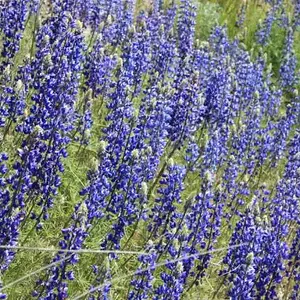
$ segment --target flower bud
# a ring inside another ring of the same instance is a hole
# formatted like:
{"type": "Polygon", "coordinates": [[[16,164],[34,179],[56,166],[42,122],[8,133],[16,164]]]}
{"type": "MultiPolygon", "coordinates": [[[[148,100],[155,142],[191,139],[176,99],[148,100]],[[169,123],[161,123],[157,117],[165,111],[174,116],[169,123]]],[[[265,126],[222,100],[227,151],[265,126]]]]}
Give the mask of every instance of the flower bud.
{"type": "Polygon", "coordinates": [[[139,150],[138,149],[134,149],[131,154],[132,156],[132,158],[137,159],[139,156],[139,150]]]}
{"type": "Polygon", "coordinates": [[[19,92],[23,89],[23,82],[19,79],[17,82],[16,87],[16,91],[19,92]]]}
{"type": "Polygon", "coordinates": [[[148,186],[146,182],[142,182],[141,185],[141,190],[143,195],[146,196],[148,195],[148,186]]]}
{"type": "Polygon", "coordinates": [[[6,68],[4,70],[4,74],[5,76],[9,76],[10,75],[10,71],[11,71],[10,65],[6,66],[6,68]]]}
{"type": "Polygon", "coordinates": [[[81,21],[79,19],[78,21],[77,19],[76,24],[77,29],[81,31],[83,27],[83,25],[81,21]]]}
{"type": "Polygon", "coordinates": [[[102,140],[101,142],[100,140],[99,147],[100,153],[104,153],[105,152],[108,145],[108,143],[106,141],[102,140]]]}
{"type": "Polygon", "coordinates": [[[299,94],[298,89],[294,89],[293,93],[295,97],[298,97],[299,94]]]}
{"type": "Polygon", "coordinates": [[[173,158],[170,158],[167,163],[168,166],[173,167],[174,166],[174,162],[173,158]]]}
{"type": "Polygon", "coordinates": [[[43,129],[40,125],[36,125],[34,128],[33,133],[37,134],[41,134],[45,131],[43,129]]]}
{"type": "Polygon", "coordinates": [[[46,65],[51,66],[52,64],[52,58],[50,53],[49,53],[44,57],[44,61],[46,65]]]}
{"type": "Polygon", "coordinates": [[[246,259],[246,263],[249,265],[251,265],[253,262],[254,258],[254,254],[255,253],[251,252],[247,255],[246,259]]]}

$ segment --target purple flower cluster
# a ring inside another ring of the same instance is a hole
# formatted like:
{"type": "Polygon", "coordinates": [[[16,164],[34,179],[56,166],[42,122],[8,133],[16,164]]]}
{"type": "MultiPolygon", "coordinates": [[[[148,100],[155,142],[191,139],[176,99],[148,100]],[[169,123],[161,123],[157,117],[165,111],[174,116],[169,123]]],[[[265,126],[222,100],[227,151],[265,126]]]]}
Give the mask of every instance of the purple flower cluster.
{"type": "MultiPolygon", "coordinates": [[[[48,225],[55,217],[58,223],[54,244],[59,248],[50,260],[51,267],[40,274],[34,289],[28,297],[47,300],[66,299],[80,293],[82,276],[89,291],[88,299],[187,299],[196,293],[201,299],[207,296],[206,281],[213,277],[213,291],[209,294],[216,299],[298,299],[300,288],[299,244],[300,150],[297,60],[294,50],[299,4],[295,3],[293,20],[284,25],[285,41],[278,75],[274,71],[262,49],[248,53],[238,39],[229,39],[226,26],[215,26],[207,42],[195,40],[196,8],[191,0],[181,0],[179,4],[153,0],[152,7],[139,12],[133,0],[106,0],[66,1],[56,0],[49,3],[41,1],[6,1],[0,5],[0,45],[2,53],[0,60],[0,245],[10,247],[0,249],[0,299],[7,297],[2,291],[10,265],[18,255],[12,247],[45,240],[48,225]],[[82,259],[81,252],[92,246],[107,252],[90,260],[82,259]],[[117,253],[134,249],[144,253],[125,258],[117,253]],[[114,284],[121,272],[128,272],[130,276],[121,277],[123,290],[114,284]],[[78,166],[72,177],[65,170],[66,164],[78,166]],[[80,168],[86,172],[86,179],[81,180],[77,174],[80,168]],[[30,55],[22,56],[23,49],[30,51],[30,55]],[[65,214],[62,223],[60,214],[63,209],[65,214]],[[33,231],[38,241],[32,241],[33,231]],[[29,34],[30,46],[25,42],[29,34]],[[80,149],[74,154],[73,146],[80,149]],[[71,201],[59,202],[66,197],[71,201]]],[[[286,18],[283,1],[268,1],[269,9],[255,36],[261,46],[267,45],[274,23],[286,18]]],[[[248,9],[244,3],[236,26],[242,27],[248,9]]]]}
{"type": "Polygon", "coordinates": [[[1,7],[0,8],[0,33],[4,35],[2,43],[1,56],[1,60],[7,60],[1,67],[1,71],[3,71],[3,66],[9,63],[18,51],[20,46],[20,41],[22,38],[25,27],[25,24],[27,12],[27,8],[28,0],[17,0],[13,1],[7,1],[7,3],[1,7]]]}
{"type": "Polygon", "coordinates": [[[296,72],[297,59],[296,58],[293,47],[294,45],[294,32],[292,28],[288,28],[283,55],[281,62],[280,72],[281,82],[282,87],[285,88],[292,90],[296,87],[299,80],[298,78],[299,76],[296,72]]]}

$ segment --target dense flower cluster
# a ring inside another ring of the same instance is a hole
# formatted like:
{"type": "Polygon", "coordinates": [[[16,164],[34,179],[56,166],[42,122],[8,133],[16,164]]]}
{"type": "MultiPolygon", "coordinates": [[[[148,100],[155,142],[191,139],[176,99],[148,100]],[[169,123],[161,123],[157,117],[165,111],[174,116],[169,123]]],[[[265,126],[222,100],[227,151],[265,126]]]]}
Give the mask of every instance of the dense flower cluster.
{"type": "MultiPolygon", "coordinates": [[[[82,293],[90,299],[122,299],[139,300],[192,299],[193,295],[204,298],[209,294],[214,299],[300,299],[300,105],[298,93],[299,75],[294,47],[300,16],[299,1],[294,1],[293,9],[287,10],[283,1],[266,1],[268,10],[255,35],[259,46],[248,52],[241,40],[229,38],[226,26],[214,26],[206,43],[196,39],[196,3],[190,0],[168,1],[155,0],[142,10],[138,9],[134,0],[37,1],[22,0],[0,2],[0,300],[16,294],[5,286],[13,276],[14,264],[27,257],[13,247],[31,245],[50,245],[59,248],[52,257],[43,257],[42,261],[52,264],[30,281],[23,297],[45,300],[80,298],[82,293]],[[285,37],[278,74],[265,53],[275,23],[280,25],[285,37]],[[97,255],[84,258],[82,252],[92,247],[98,249],[97,255]],[[122,256],[126,252],[138,251],[140,255],[122,256]],[[212,287],[208,292],[206,281],[212,287]]],[[[247,4],[243,2],[235,26],[246,31],[247,4]]]]}

